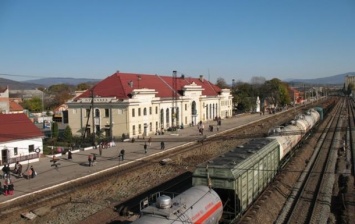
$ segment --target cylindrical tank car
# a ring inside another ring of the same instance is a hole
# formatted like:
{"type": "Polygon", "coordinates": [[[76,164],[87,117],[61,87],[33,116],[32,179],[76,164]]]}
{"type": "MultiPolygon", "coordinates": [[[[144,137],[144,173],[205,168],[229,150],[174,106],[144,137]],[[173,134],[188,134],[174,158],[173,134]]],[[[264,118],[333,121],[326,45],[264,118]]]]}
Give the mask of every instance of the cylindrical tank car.
{"type": "Polygon", "coordinates": [[[163,195],[157,198],[156,202],[148,206],[141,211],[141,217],[132,223],[136,224],[161,224],[174,223],[178,224],[187,223],[202,223],[214,224],[219,222],[223,212],[223,208],[221,199],[215,191],[206,186],[194,186],[185,191],[174,198],[173,199],[166,195],[163,195]]]}

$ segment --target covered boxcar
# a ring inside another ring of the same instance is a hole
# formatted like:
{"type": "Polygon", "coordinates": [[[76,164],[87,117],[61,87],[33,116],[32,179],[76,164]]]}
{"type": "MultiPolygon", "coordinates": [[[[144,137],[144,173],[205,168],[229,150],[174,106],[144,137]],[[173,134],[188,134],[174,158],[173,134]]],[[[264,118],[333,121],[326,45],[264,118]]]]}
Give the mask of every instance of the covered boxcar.
{"type": "Polygon", "coordinates": [[[208,162],[199,165],[193,174],[192,185],[205,185],[212,184],[213,188],[221,198],[224,203],[223,220],[230,222],[237,218],[252,204],[255,199],[264,189],[274,177],[277,172],[279,164],[279,159],[280,147],[276,140],[263,138],[265,139],[254,139],[243,145],[233,149],[226,153],[208,162]]]}

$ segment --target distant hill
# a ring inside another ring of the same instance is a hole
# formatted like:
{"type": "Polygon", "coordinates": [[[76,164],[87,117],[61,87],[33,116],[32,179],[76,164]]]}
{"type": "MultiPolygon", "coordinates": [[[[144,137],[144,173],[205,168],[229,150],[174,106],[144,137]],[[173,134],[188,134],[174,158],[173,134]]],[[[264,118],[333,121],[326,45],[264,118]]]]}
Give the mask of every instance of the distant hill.
{"type": "Polygon", "coordinates": [[[100,79],[95,79],[77,78],[64,78],[57,77],[53,78],[48,78],[38,79],[25,81],[23,82],[29,83],[33,83],[38,84],[43,86],[48,87],[52,85],[63,84],[73,85],[77,85],[81,83],[96,83],[102,80],[100,79]]]}
{"type": "Polygon", "coordinates": [[[0,78],[0,87],[6,88],[8,86],[10,90],[29,90],[38,88],[42,86],[42,85],[29,82],[27,82],[27,83],[10,80],[11,79],[0,78]]]}
{"type": "Polygon", "coordinates": [[[347,72],[349,73],[340,74],[332,76],[322,78],[310,79],[288,79],[287,82],[296,83],[300,83],[317,84],[326,84],[339,85],[343,85],[343,84],[345,81],[345,77],[348,76],[355,76],[355,72],[347,72]]]}

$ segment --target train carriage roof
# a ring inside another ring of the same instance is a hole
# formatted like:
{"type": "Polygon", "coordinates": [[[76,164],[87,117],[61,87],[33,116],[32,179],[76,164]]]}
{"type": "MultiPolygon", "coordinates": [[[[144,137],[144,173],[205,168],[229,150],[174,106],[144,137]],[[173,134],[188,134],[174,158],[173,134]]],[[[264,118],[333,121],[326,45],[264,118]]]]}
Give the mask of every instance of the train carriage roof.
{"type": "Polygon", "coordinates": [[[255,164],[265,156],[265,154],[276,148],[279,148],[279,145],[275,139],[259,138],[261,139],[253,139],[241,146],[235,148],[224,154],[209,161],[198,165],[193,175],[202,176],[206,175],[206,169],[207,165],[210,173],[211,170],[210,177],[222,175],[227,178],[235,178],[247,169],[255,164]]]}

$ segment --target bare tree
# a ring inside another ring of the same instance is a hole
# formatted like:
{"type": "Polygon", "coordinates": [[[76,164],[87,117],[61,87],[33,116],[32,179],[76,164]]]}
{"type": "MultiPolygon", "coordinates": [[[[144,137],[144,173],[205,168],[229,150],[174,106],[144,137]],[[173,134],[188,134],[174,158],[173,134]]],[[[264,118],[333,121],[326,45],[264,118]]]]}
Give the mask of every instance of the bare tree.
{"type": "Polygon", "coordinates": [[[266,82],[266,78],[259,76],[261,77],[253,76],[251,79],[251,84],[254,85],[261,85],[265,83],[266,82]]]}
{"type": "Polygon", "coordinates": [[[217,79],[216,85],[221,88],[223,89],[226,88],[230,88],[230,87],[226,82],[224,79],[225,78],[220,77],[218,78],[217,79]]]}

